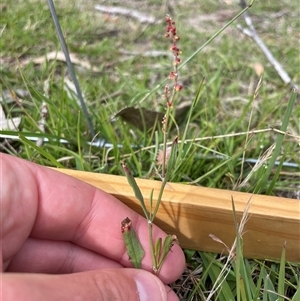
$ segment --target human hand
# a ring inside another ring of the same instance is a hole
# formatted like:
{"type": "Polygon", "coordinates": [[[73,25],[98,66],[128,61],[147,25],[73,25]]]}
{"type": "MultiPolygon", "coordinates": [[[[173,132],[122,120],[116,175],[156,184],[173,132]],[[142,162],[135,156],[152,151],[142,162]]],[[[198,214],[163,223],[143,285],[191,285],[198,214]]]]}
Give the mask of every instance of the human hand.
{"type": "MultiPolygon", "coordinates": [[[[2,254],[1,270],[6,273],[2,273],[2,296],[5,301],[20,300],[84,300],[169,301],[178,300],[177,296],[166,284],[173,282],[181,275],[185,264],[183,252],[178,245],[174,245],[157,277],[150,273],[152,265],[149,242],[147,221],[139,215],[110,195],[92,186],[58,172],[12,156],[0,154],[0,193],[1,227],[0,231],[2,254]],[[121,222],[127,216],[131,219],[138,237],[145,250],[145,256],[142,262],[142,270],[133,269],[127,254],[120,228],[121,222]]],[[[165,233],[157,227],[153,227],[153,238],[166,237],[165,233]]]]}

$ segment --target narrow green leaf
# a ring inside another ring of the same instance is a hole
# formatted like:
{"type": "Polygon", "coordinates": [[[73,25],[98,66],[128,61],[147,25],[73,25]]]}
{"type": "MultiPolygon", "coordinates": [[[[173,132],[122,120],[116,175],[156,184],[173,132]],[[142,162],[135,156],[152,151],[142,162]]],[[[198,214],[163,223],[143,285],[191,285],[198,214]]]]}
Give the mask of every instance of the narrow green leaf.
{"type": "Polygon", "coordinates": [[[278,297],[273,284],[270,278],[270,276],[268,273],[264,280],[264,299],[262,300],[277,301],[278,297]]]}
{"type": "MultiPolygon", "coordinates": [[[[254,191],[254,193],[258,193],[267,186],[266,185],[266,184],[269,177],[275,165],[275,161],[276,161],[280,153],[282,145],[285,135],[283,134],[278,134],[276,141],[274,150],[272,156],[269,161],[267,169],[263,175],[258,182],[256,187],[254,191]]],[[[286,132],[289,122],[290,119],[294,109],[294,105],[296,100],[297,93],[296,91],[292,91],[287,107],[286,111],[283,118],[282,124],[280,129],[282,132],[286,132]]]]}
{"type": "Polygon", "coordinates": [[[82,153],[81,149],[81,139],[80,122],[80,112],[78,113],[77,126],[77,138],[78,150],[79,160],[76,160],[76,165],[79,167],[76,169],[83,170],[84,170],[84,166],[82,153]]]}
{"type": "MultiPolygon", "coordinates": [[[[204,268],[203,269],[203,273],[208,273],[210,278],[213,283],[217,283],[216,282],[222,270],[222,268],[217,260],[208,253],[202,252],[198,253],[200,254],[203,264],[204,268]]],[[[231,287],[230,288],[229,282],[227,279],[228,274],[226,272],[218,281],[218,291],[215,292],[215,294],[214,298],[209,300],[218,300],[223,301],[236,300],[235,298],[235,294],[231,287]]]]}
{"type": "Polygon", "coordinates": [[[253,300],[259,300],[260,292],[261,292],[262,282],[265,271],[265,267],[264,262],[260,265],[260,270],[259,277],[256,284],[256,291],[255,289],[253,300]]]}
{"type": "Polygon", "coordinates": [[[135,268],[140,269],[141,267],[141,262],[145,254],[145,253],[137,237],[133,227],[132,224],[131,220],[127,217],[121,222],[121,231],[122,231],[127,253],[131,262],[132,262],[135,268]]]}
{"type": "Polygon", "coordinates": [[[34,149],[46,158],[51,162],[57,167],[62,168],[64,168],[64,166],[57,161],[54,157],[49,154],[51,153],[46,152],[46,151],[39,147],[34,143],[23,136],[24,135],[19,134],[19,136],[20,140],[32,147],[34,149]]]}
{"type": "Polygon", "coordinates": [[[150,193],[149,202],[150,200],[150,208],[149,219],[152,220],[152,216],[153,202],[153,195],[154,189],[152,189],[150,193]]]}
{"type": "Polygon", "coordinates": [[[192,259],[195,255],[196,251],[195,250],[185,249],[183,250],[186,258],[186,262],[189,263],[191,263],[192,259]]]}
{"type": "Polygon", "coordinates": [[[155,251],[154,255],[156,260],[156,263],[159,262],[159,258],[161,253],[162,242],[162,238],[158,238],[158,240],[156,242],[155,247],[155,251]]]}
{"type": "Polygon", "coordinates": [[[140,203],[146,218],[149,220],[149,216],[146,208],[143,196],[136,182],[135,178],[134,178],[124,162],[121,162],[124,172],[127,178],[127,180],[129,184],[132,188],[134,192],[135,196],[140,203]]]}
{"type": "Polygon", "coordinates": [[[151,222],[153,222],[159,208],[164,189],[169,179],[171,174],[174,170],[175,165],[176,163],[178,151],[178,137],[176,137],[173,142],[172,145],[171,152],[170,156],[168,160],[167,169],[165,176],[161,185],[160,191],[158,196],[155,208],[153,213],[151,213],[151,222]]]}
{"type": "Polygon", "coordinates": [[[285,266],[286,260],[285,262],[286,245],[284,244],[282,251],[280,263],[279,275],[278,284],[278,292],[279,298],[278,296],[278,301],[284,301],[284,298],[281,296],[284,296],[284,291],[285,273],[285,266]]]}
{"type": "Polygon", "coordinates": [[[237,297],[237,301],[240,301],[241,299],[241,279],[242,281],[241,274],[241,263],[243,259],[241,248],[241,243],[240,238],[241,240],[239,233],[237,220],[234,202],[233,197],[231,197],[232,207],[234,223],[234,225],[236,232],[236,251],[235,270],[236,292],[237,297]]]}
{"type": "Polygon", "coordinates": [[[174,235],[172,235],[168,234],[163,243],[163,245],[162,249],[160,253],[158,264],[158,270],[160,269],[164,262],[173,245],[176,243],[178,243],[177,237],[174,235]]]}
{"type": "Polygon", "coordinates": [[[174,236],[169,234],[165,239],[163,245],[163,250],[162,248],[163,254],[161,255],[167,255],[173,245],[174,241],[174,236]]]}
{"type": "Polygon", "coordinates": [[[300,286],[298,286],[297,290],[292,299],[292,301],[296,301],[300,300],[300,286]]]}
{"type": "Polygon", "coordinates": [[[233,197],[232,198],[232,203],[234,222],[235,227],[236,231],[236,273],[237,297],[239,301],[242,296],[242,300],[252,300],[251,287],[250,281],[251,277],[247,272],[246,266],[245,264],[245,260],[243,256],[243,239],[240,232],[236,214],[234,202],[233,197]]]}
{"type": "Polygon", "coordinates": [[[201,92],[203,87],[204,79],[205,78],[203,78],[199,85],[197,92],[190,108],[186,124],[181,140],[180,148],[179,152],[181,153],[184,147],[185,142],[187,135],[188,129],[190,128],[189,126],[191,122],[192,115],[200,99],[201,92]]]}
{"type": "Polygon", "coordinates": [[[274,187],[277,182],[277,178],[278,179],[282,169],[283,164],[285,160],[286,156],[287,155],[283,154],[279,164],[277,168],[276,169],[275,173],[269,186],[266,192],[267,195],[270,195],[273,190],[274,187]]]}
{"type": "Polygon", "coordinates": [[[245,289],[245,285],[243,279],[244,278],[240,278],[240,288],[242,301],[247,301],[249,300],[246,295],[245,289]]]}

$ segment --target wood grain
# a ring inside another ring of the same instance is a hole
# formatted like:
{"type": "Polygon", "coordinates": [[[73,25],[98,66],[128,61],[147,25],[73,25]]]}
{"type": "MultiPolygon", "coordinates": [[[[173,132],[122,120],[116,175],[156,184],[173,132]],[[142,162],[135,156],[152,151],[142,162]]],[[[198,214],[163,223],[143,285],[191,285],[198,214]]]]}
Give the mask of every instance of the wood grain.
{"type": "MultiPolygon", "coordinates": [[[[159,210],[155,223],[168,233],[176,234],[183,248],[220,253],[226,253],[224,246],[210,238],[209,234],[215,235],[231,248],[235,238],[235,232],[231,199],[233,198],[239,222],[250,198],[249,219],[244,227],[243,244],[244,256],[249,258],[268,259],[276,259],[280,258],[283,246],[286,242],[286,260],[294,262],[300,262],[300,201],[291,199],[252,194],[173,183],[169,183],[166,187],[163,197],[163,201],[159,210]]],[[[62,169],[55,169],[95,186],[113,195],[134,210],[142,215],[142,211],[125,177],[62,169]]],[[[154,201],[157,196],[161,183],[157,181],[137,179],[138,184],[143,194],[146,204],[149,205],[150,190],[154,188],[154,201]]]]}

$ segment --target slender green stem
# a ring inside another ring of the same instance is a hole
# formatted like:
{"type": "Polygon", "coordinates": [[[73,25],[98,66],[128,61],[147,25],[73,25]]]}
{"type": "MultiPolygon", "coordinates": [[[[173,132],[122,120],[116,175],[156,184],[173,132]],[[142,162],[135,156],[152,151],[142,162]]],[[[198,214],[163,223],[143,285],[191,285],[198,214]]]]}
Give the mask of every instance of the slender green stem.
{"type": "Polygon", "coordinates": [[[167,151],[167,143],[168,131],[168,127],[170,111],[170,107],[168,105],[164,120],[163,131],[163,152],[162,169],[162,177],[164,180],[166,171],[167,151]]]}
{"type": "Polygon", "coordinates": [[[152,263],[153,267],[152,268],[155,275],[158,271],[157,263],[155,255],[155,247],[153,243],[152,224],[153,226],[152,221],[148,220],[148,228],[150,243],[150,247],[152,259],[152,263]]]}
{"type": "Polygon", "coordinates": [[[153,210],[152,216],[152,221],[151,219],[152,223],[154,220],[160,205],[160,204],[164,190],[165,187],[167,182],[167,178],[164,178],[162,183],[161,186],[159,194],[157,200],[154,211],[153,210]]]}
{"type": "Polygon", "coordinates": [[[191,55],[185,61],[181,63],[178,69],[180,69],[182,68],[190,61],[201,51],[210,43],[222,32],[228,27],[237,19],[246,11],[252,6],[255,1],[256,0],[252,0],[248,6],[239,13],[232,19],[219,30],[208,40],[191,55]]]}

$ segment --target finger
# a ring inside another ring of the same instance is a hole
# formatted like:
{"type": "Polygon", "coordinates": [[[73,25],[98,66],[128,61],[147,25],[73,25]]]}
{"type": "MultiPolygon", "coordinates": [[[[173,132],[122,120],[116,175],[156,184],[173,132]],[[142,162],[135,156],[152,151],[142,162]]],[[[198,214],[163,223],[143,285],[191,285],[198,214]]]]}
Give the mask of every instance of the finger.
{"type": "Polygon", "coordinates": [[[107,269],[99,271],[93,271],[63,275],[29,274],[17,274],[5,273],[2,277],[2,294],[3,300],[11,301],[18,300],[22,301],[24,300],[37,301],[41,300],[45,301],[60,300],[93,300],[104,301],[108,300],[133,301],[178,301],[178,299],[172,290],[164,285],[157,277],[146,271],[133,269],[107,269]]]}
{"type": "MultiPolygon", "coordinates": [[[[69,241],[79,246],[116,261],[125,266],[132,266],[126,253],[120,226],[123,219],[128,216],[131,220],[146,253],[142,263],[142,269],[152,270],[147,221],[112,196],[85,183],[60,173],[23,160],[0,154],[3,174],[7,175],[2,182],[3,186],[2,203],[4,221],[2,234],[4,238],[3,256],[7,266],[11,259],[16,253],[29,235],[37,239],[69,241]]],[[[175,281],[180,275],[184,267],[184,254],[176,244],[168,255],[165,263],[162,268],[159,276],[165,284],[175,281]]],[[[164,238],[166,234],[155,226],[152,231],[154,239],[160,237],[164,238]]]]}
{"type": "Polygon", "coordinates": [[[72,273],[107,268],[119,268],[123,267],[120,263],[89,250],[76,245],[70,242],[42,240],[33,238],[28,238],[22,246],[18,253],[14,256],[6,270],[6,272],[18,272],[37,273],[60,274],[72,273]]]}

